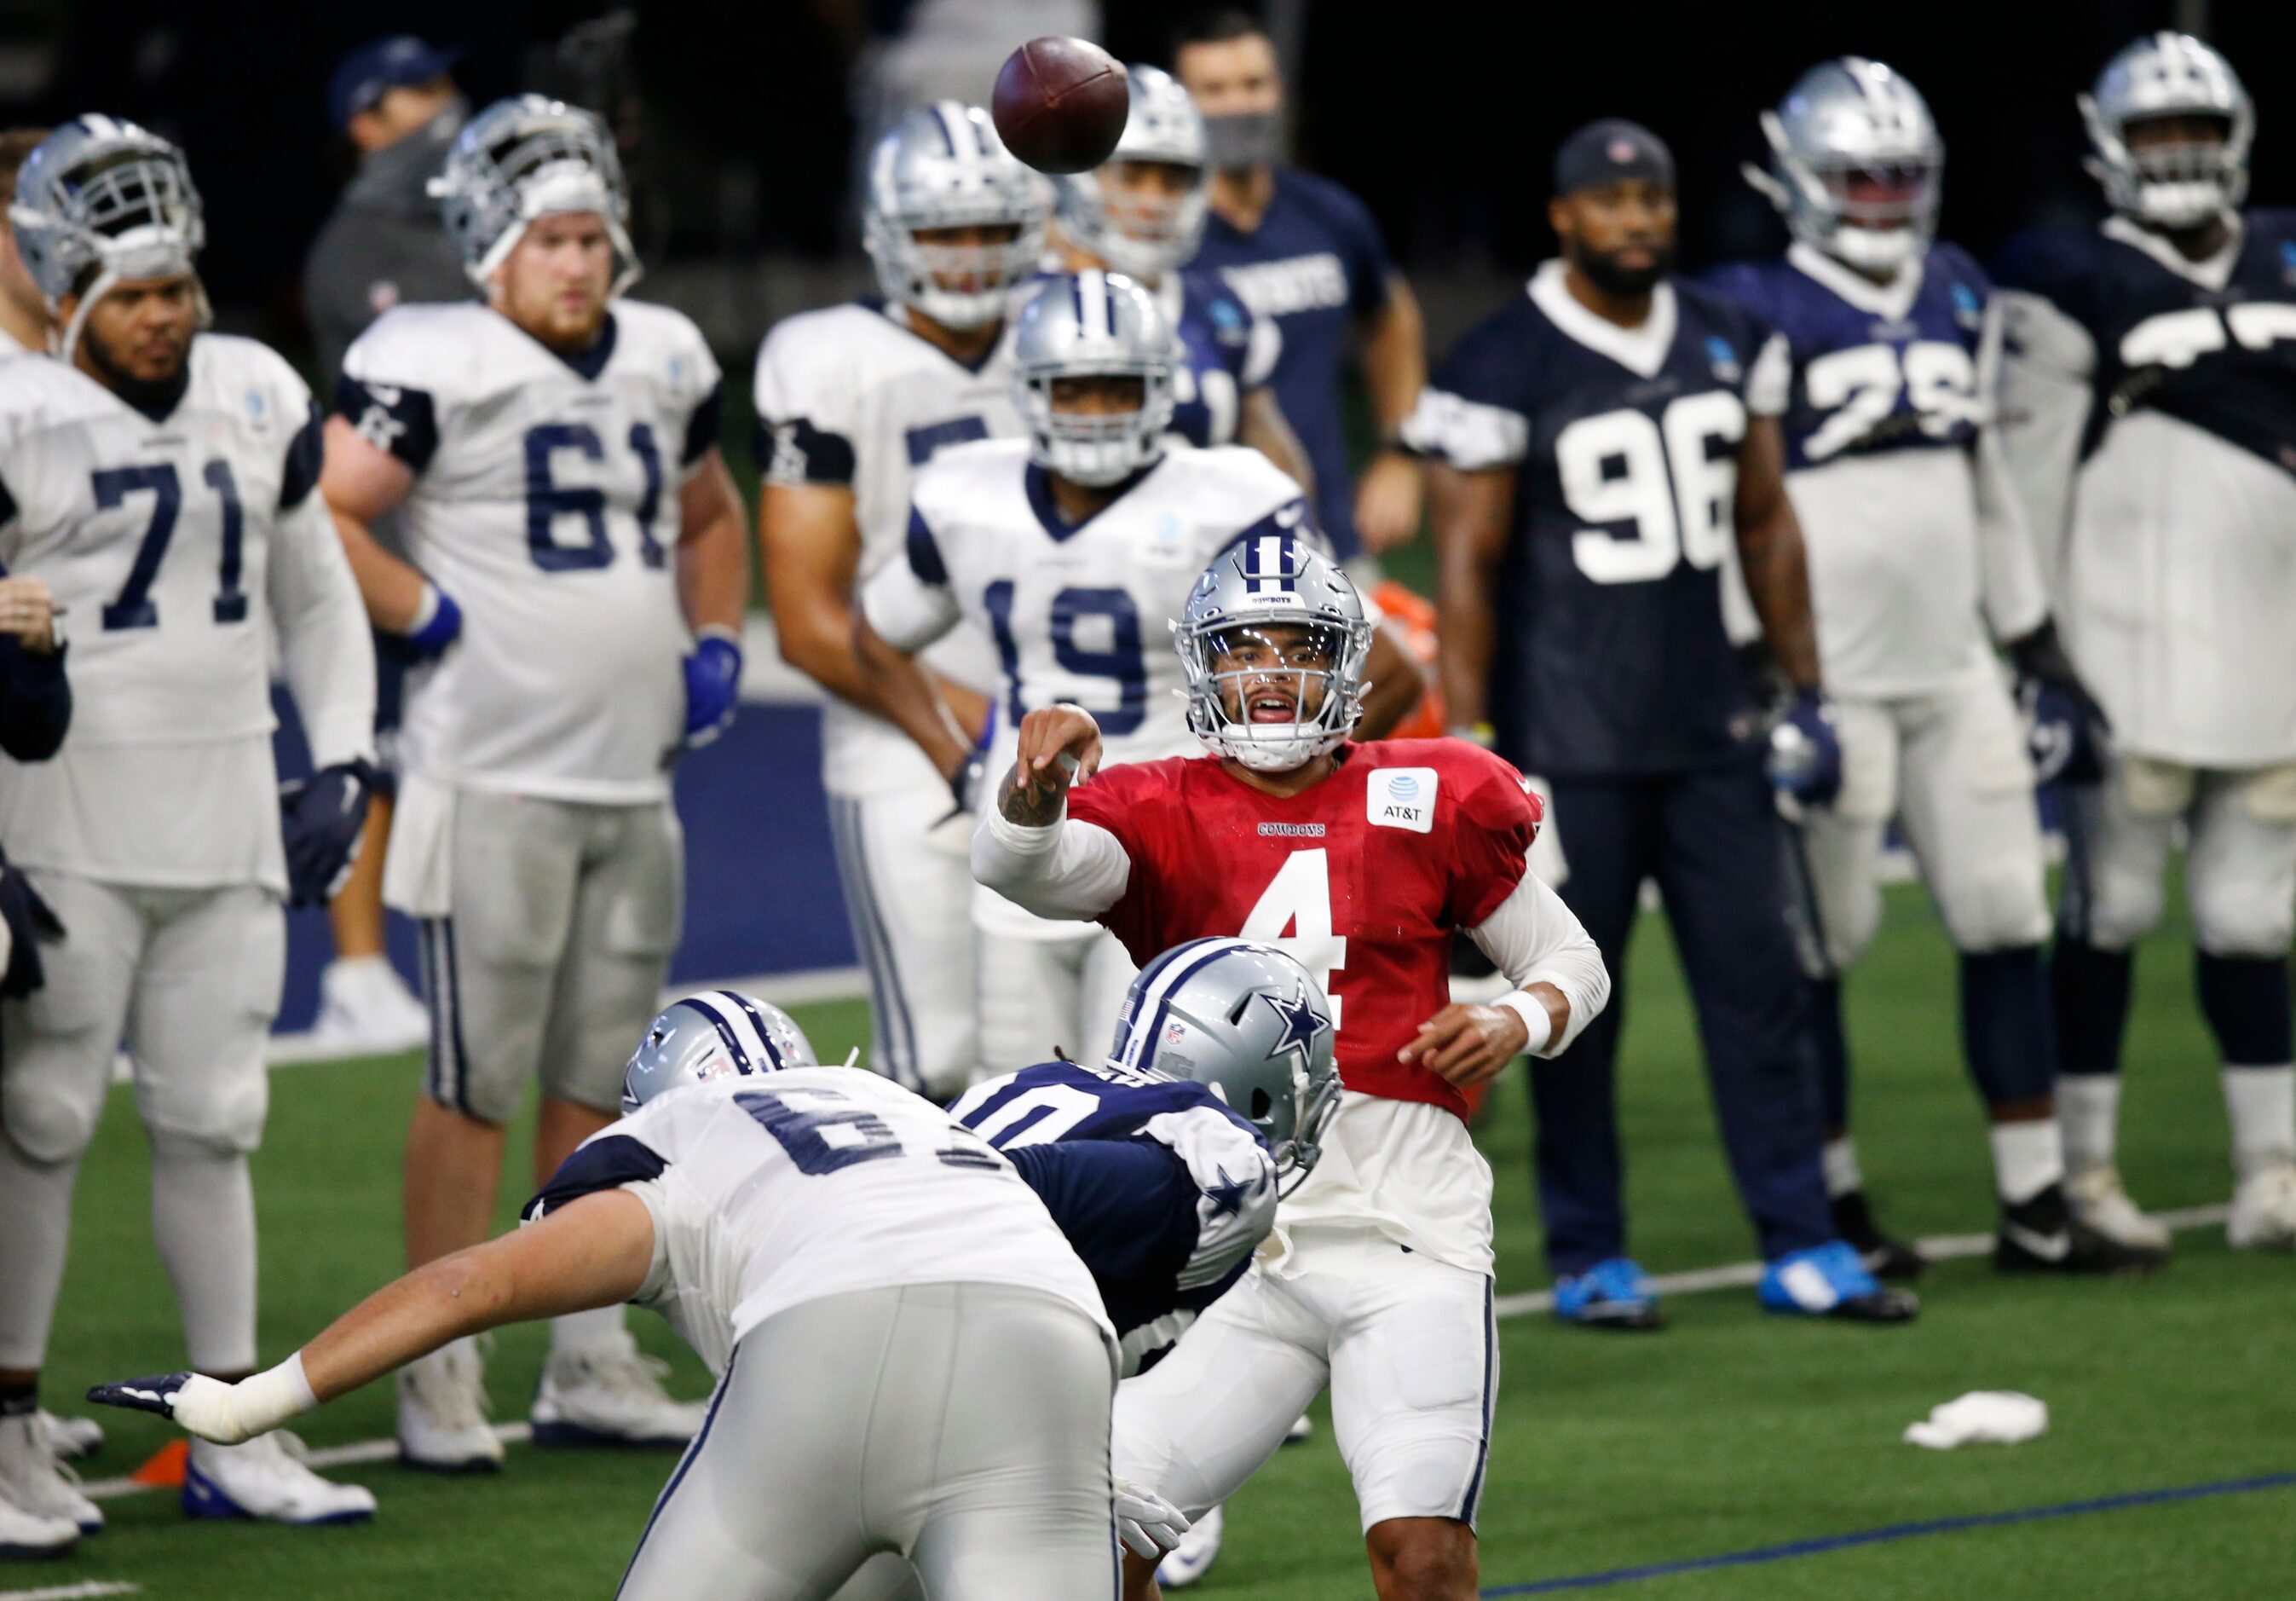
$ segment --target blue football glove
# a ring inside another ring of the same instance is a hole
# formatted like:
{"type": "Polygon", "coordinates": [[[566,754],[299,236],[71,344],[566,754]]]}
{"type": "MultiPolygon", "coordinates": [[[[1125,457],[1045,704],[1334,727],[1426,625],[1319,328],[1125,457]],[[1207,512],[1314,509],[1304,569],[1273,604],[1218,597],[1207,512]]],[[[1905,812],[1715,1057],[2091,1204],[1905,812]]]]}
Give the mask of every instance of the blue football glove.
{"type": "Polygon", "coordinates": [[[0,858],[0,928],[4,928],[5,949],[0,956],[0,998],[22,998],[41,989],[45,981],[44,965],[39,949],[40,942],[62,940],[66,932],[59,918],[37,893],[22,872],[0,858]]]}
{"type": "Polygon", "coordinates": [[[442,655],[459,636],[463,624],[462,612],[452,597],[426,581],[414,621],[405,633],[377,633],[379,645],[395,658],[411,666],[430,661],[442,655]]]}
{"type": "Polygon", "coordinates": [[[379,776],[373,768],[362,759],[322,769],[308,778],[282,784],[280,794],[291,906],[324,904],[337,893],[351,871],[360,843],[369,800],[379,776]]]}
{"type": "Polygon", "coordinates": [[[1767,772],[1772,786],[1799,807],[1824,807],[1838,796],[1842,781],[1842,756],[1833,708],[1820,690],[1799,689],[1772,731],[1767,772]]]}
{"type": "Polygon", "coordinates": [[[2110,731],[2109,722],[2062,648],[2052,624],[2048,623],[2009,647],[2018,675],[2018,702],[2027,725],[2029,745],[2038,783],[2097,784],[2104,777],[2103,754],[2110,731]]]}
{"type": "Polygon", "coordinates": [[[735,715],[743,653],[729,631],[714,629],[704,633],[683,663],[686,692],[684,743],[690,749],[712,743],[729,727],[735,715]]]}
{"type": "Polygon", "coordinates": [[[982,800],[990,792],[996,776],[989,771],[989,752],[996,738],[999,717],[999,702],[991,699],[982,732],[948,781],[953,800],[953,809],[937,821],[936,826],[958,816],[976,813],[982,800]]]}

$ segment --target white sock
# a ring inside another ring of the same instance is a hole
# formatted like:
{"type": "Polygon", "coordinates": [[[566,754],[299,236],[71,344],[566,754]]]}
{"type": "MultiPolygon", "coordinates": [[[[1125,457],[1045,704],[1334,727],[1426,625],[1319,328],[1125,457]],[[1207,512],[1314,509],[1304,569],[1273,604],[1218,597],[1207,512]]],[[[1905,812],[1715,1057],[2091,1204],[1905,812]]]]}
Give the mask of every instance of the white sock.
{"type": "Polygon", "coordinates": [[[2118,1112],[2122,1087],[2119,1073],[2102,1074],[2061,1074],[2055,1081],[2055,1104],[2058,1125],[2062,1130],[2064,1165],[2076,1173],[2115,1165],[2118,1112]]]}
{"type": "Polygon", "coordinates": [[[1846,1134],[1825,1141],[1822,1148],[1822,1166],[1826,1193],[1830,1200],[1863,1189],[1862,1176],[1853,1137],[1846,1134]]]}
{"type": "Polygon", "coordinates": [[[247,1157],[186,1137],[152,1130],[152,1217],[156,1244],[176,1293],[185,1334],[189,1366],[205,1373],[244,1373],[256,1367],[257,1240],[254,1205],[247,1157]]]}
{"type": "Polygon", "coordinates": [[[2260,1166],[2296,1160],[2296,1065],[2225,1066],[2222,1076],[2236,1175],[2243,1179],[2260,1166]]]}
{"type": "Polygon", "coordinates": [[[2056,1121],[2045,1118],[2030,1121],[1992,1124],[1990,1138],[1997,1174],[1997,1185],[2002,1200],[2010,1206],[2021,1205],[2050,1186],[2062,1181],[2065,1170],[2063,1142],[2056,1121]]]}
{"type": "Polygon", "coordinates": [[[0,1132],[0,1367],[37,1370],[42,1367],[66,1261],[77,1160],[51,1164],[32,1162],[0,1132]]]}
{"type": "Polygon", "coordinates": [[[626,1328],[623,1309],[619,1305],[555,1317],[551,1321],[551,1347],[553,1354],[580,1357],[615,1353],[630,1348],[634,1340],[626,1328]]]}

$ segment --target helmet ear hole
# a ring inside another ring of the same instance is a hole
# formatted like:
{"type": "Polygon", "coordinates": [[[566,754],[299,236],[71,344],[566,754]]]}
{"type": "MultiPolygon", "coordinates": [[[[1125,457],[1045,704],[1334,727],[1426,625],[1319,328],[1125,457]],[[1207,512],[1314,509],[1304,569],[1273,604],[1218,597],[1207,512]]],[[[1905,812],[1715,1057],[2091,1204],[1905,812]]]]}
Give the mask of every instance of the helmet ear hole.
{"type": "Polygon", "coordinates": [[[1265,1088],[1255,1088],[1251,1094],[1249,1115],[1255,1121],[1270,1116],[1274,1104],[1272,1096],[1265,1088]]]}

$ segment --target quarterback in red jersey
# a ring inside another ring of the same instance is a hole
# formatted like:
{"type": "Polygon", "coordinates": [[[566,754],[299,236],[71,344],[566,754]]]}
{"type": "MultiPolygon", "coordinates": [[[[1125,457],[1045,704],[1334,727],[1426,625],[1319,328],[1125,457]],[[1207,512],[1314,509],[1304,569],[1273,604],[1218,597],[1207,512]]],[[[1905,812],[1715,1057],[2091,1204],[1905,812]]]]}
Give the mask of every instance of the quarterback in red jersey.
{"type": "MultiPolygon", "coordinates": [[[[1359,597],[1339,567],[1287,535],[1243,540],[1222,554],[1197,585],[1177,631],[1189,680],[1190,722],[1212,755],[1117,767],[1096,776],[1099,734],[1089,714],[1066,704],[1030,713],[1020,727],[1019,758],[974,837],[979,879],[1036,914],[1103,922],[1144,964],[1135,1007],[1148,1007],[1185,976],[1188,940],[1237,935],[1279,944],[1309,969],[1330,994],[1344,1094],[1315,1169],[1283,1202],[1271,1249],[1152,1371],[1119,1387],[1114,1438],[1115,1471],[1199,1516],[1218,1507],[1273,1452],[1301,1410],[1328,1384],[1340,1448],[1353,1477],[1381,1601],[1470,1601],[1477,1590],[1473,1531],[1497,1376],[1491,1307],[1490,1171],[1466,1133],[1461,1089],[1493,1078],[1518,1054],[1559,1052],[1606,1002],[1610,983],[1596,947],[1556,896],[1525,869],[1540,807],[1518,773],[1487,751],[1446,739],[1351,743],[1369,632],[1359,597]],[[1488,1006],[1448,1002],[1448,956],[1455,930],[1475,940],[1517,987],[1488,1006]]],[[[1126,1597],[1154,1594],[1151,1566],[1127,1558],[1126,1597]]]]}

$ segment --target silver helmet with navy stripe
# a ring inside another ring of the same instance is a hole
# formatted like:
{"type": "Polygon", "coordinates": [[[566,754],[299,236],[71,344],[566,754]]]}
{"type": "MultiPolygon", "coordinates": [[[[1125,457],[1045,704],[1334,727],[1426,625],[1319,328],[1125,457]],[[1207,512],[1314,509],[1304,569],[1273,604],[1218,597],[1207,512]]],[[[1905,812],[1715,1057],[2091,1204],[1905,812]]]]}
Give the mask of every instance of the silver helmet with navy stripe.
{"type": "Polygon", "coordinates": [[[1770,171],[1748,167],[1746,177],[1779,208],[1793,237],[1864,271],[1893,274],[1922,251],[1934,234],[1945,151],[1931,111],[1914,85],[1882,62],[1849,55],[1811,68],[1793,85],[1775,110],[1763,111],[1759,121],[1772,154],[1770,171]]]}
{"type": "Polygon", "coordinates": [[[1019,309],[1013,351],[1019,407],[1029,432],[1032,457],[1040,467],[1079,484],[1110,486],[1153,464],[1161,456],[1175,403],[1176,336],[1152,295],[1127,275],[1095,270],[1046,277],[1019,309]],[[1138,404],[1116,410],[1063,410],[1057,391],[1062,381],[1096,378],[1137,380],[1138,404]]]}
{"type": "MultiPolygon", "coordinates": [[[[60,351],[68,360],[92,308],[112,285],[123,280],[170,278],[193,273],[205,238],[202,205],[181,149],[132,122],[91,112],[60,125],[24,159],[8,217],[25,267],[52,314],[60,316],[62,300],[77,295],[78,306],[58,341],[60,351]]],[[[208,320],[202,294],[200,320],[208,320]]]]}
{"type": "Polygon", "coordinates": [[[863,240],[886,300],[920,311],[945,327],[970,330],[1003,316],[1012,293],[1037,268],[1043,250],[1048,198],[1042,180],[1005,150],[985,111],[943,100],[909,111],[878,142],[871,159],[863,209],[863,240]],[[958,242],[946,236],[952,230],[976,230],[974,242],[958,242]]]}
{"type": "Polygon", "coordinates": [[[2249,159],[2255,125],[2252,100],[2227,60],[2213,47],[2186,34],[2164,30],[2141,37],[2114,55],[2078,103],[2094,153],[2085,162],[2115,210],[2143,225],[2172,230],[2196,226],[2241,205],[2248,191],[2249,159]],[[2147,122],[2162,125],[2148,132],[2136,132],[2147,122]]]}
{"type": "Polygon", "coordinates": [[[629,207],[626,183],[612,133],[601,117],[536,93],[499,99],[471,119],[456,135],[441,173],[428,184],[471,280],[483,291],[534,221],[548,214],[596,213],[616,250],[617,265],[611,292],[619,295],[638,278],[641,269],[627,232],[629,207]]]}
{"type": "Polygon", "coordinates": [[[620,1102],[626,1115],[670,1089],[690,1084],[819,1064],[812,1046],[796,1022],[780,1008],[737,991],[715,989],[678,999],[652,1021],[628,1063],[620,1102]]]}
{"type": "Polygon", "coordinates": [[[1288,1195],[1318,1162],[1321,1134],[1339,1104],[1332,1006],[1318,983],[1296,959],[1272,945],[1226,937],[1193,940],[1163,952],[1143,969],[1128,992],[1110,1054],[1113,1066],[1201,1083],[1268,1139],[1282,1193],[1288,1195]]]}
{"type": "Polygon", "coordinates": [[[1372,631],[1360,595],[1342,568],[1304,540],[1305,505],[1296,501],[1232,542],[1201,574],[1174,630],[1187,680],[1189,727],[1213,751],[1258,772],[1289,772],[1343,743],[1360,718],[1372,631]]]}
{"type": "Polygon", "coordinates": [[[1126,126],[1111,156],[1100,168],[1057,178],[1055,213],[1066,235],[1115,269],[1152,282],[1194,258],[1207,223],[1210,184],[1203,118],[1187,91],[1169,74],[1151,65],[1128,67],[1129,108],[1126,126]],[[1166,168],[1162,193],[1116,192],[1132,180],[1119,182],[1110,170],[1122,163],[1166,168]]]}

